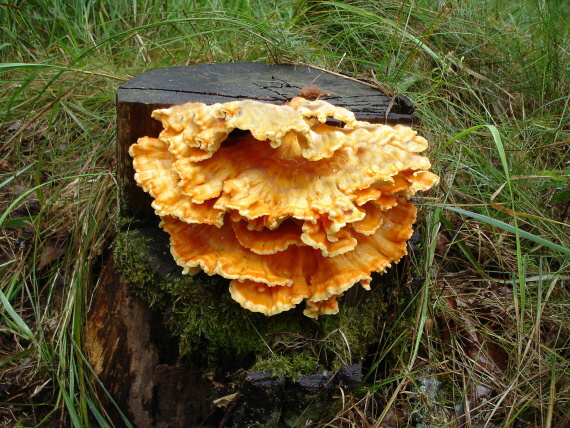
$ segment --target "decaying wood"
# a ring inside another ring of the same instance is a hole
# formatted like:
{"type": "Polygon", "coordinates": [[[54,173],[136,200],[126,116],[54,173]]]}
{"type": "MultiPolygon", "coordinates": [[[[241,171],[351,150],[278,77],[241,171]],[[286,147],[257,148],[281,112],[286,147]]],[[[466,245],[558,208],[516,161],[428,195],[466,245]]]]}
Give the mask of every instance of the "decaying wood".
{"type": "MultiPolygon", "coordinates": [[[[100,287],[90,307],[85,336],[85,346],[88,358],[95,373],[108,390],[130,422],[138,428],[177,427],[217,427],[213,421],[219,419],[221,411],[217,410],[211,398],[215,391],[214,383],[178,354],[178,340],[171,335],[160,313],[151,310],[145,300],[134,295],[116,270],[112,258],[106,265],[100,281],[100,287]]],[[[122,426],[120,413],[102,391],[100,397],[113,421],[122,426]]]]}

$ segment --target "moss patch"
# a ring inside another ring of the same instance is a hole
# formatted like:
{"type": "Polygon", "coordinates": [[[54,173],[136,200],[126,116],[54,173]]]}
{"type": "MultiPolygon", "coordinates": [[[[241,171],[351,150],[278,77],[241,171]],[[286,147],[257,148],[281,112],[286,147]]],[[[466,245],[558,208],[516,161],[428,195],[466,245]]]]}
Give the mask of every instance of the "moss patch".
{"type": "Polygon", "coordinates": [[[295,381],[303,376],[315,373],[323,369],[318,363],[317,359],[310,350],[306,349],[288,356],[277,354],[271,356],[256,363],[251,369],[253,371],[259,371],[263,372],[271,370],[272,375],[280,379],[286,378],[295,381]]]}
{"type": "Polygon", "coordinates": [[[244,358],[256,356],[255,370],[273,369],[276,374],[293,378],[325,369],[331,370],[360,361],[366,354],[369,345],[375,342],[381,330],[386,309],[381,287],[373,287],[373,291],[365,292],[356,288],[340,300],[340,313],[332,316],[322,316],[317,320],[309,319],[302,314],[303,305],[290,311],[271,317],[247,311],[231,299],[228,289],[229,281],[221,277],[199,274],[193,277],[182,276],[169,251],[167,234],[158,228],[147,228],[120,232],[115,249],[115,263],[134,292],[148,300],[154,309],[162,310],[174,334],[180,337],[180,353],[191,355],[193,360],[210,367],[230,364],[244,358]]]}

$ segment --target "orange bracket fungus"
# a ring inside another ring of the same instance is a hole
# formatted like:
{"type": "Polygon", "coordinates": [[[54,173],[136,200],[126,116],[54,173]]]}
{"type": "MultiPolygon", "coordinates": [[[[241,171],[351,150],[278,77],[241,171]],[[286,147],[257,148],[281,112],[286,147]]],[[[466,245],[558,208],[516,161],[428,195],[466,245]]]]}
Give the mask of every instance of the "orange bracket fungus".
{"type": "Polygon", "coordinates": [[[152,205],[161,220],[160,226],[170,234],[171,252],[185,274],[194,274],[201,270],[231,279],[230,296],[246,309],[271,316],[287,310],[306,300],[305,315],[311,317],[338,312],[337,298],[357,282],[368,290],[372,272],[383,272],[406,254],[406,241],[410,238],[417,208],[405,201],[419,191],[428,189],[438,183],[438,177],[429,171],[430,160],[418,154],[427,148],[427,141],[409,127],[380,125],[356,120],[353,113],[322,100],[311,101],[298,96],[285,105],[273,105],[250,100],[236,101],[211,105],[192,103],[153,111],[152,117],[162,122],[164,129],[157,138],[143,137],[128,150],[134,161],[136,183],[154,198],[152,205]]]}

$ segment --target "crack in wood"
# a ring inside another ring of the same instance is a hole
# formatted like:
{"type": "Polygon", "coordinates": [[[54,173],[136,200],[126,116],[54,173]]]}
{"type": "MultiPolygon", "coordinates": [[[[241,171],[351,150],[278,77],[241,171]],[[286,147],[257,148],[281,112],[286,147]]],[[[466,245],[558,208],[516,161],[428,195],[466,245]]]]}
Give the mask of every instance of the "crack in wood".
{"type": "Polygon", "coordinates": [[[246,99],[249,97],[246,95],[227,95],[222,93],[216,92],[205,92],[201,91],[199,92],[195,91],[183,90],[161,89],[148,88],[140,87],[129,87],[128,90],[152,91],[157,92],[170,92],[180,94],[194,94],[204,96],[224,97],[228,98],[237,99],[246,99]]]}

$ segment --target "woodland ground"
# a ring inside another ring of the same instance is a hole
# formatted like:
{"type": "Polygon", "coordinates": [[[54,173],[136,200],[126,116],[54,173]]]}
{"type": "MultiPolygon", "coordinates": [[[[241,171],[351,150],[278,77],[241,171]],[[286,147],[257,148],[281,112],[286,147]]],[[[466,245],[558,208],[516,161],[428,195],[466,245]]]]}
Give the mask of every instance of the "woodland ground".
{"type": "Polygon", "coordinates": [[[404,93],[416,103],[417,130],[432,143],[428,154],[442,183],[419,200],[421,241],[408,259],[408,272],[401,278],[400,309],[414,312],[413,325],[405,331],[386,328],[384,339],[361,393],[351,398],[333,420],[321,421],[321,426],[475,426],[564,427],[570,424],[570,100],[569,3],[564,0],[367,1],[157,0],[8,0],[0,4],[0,423],[6,426],[109,426],[94,391],[94,381],[82,352],[82,328],[97,270],[112,244],[116,201],[114,171],[115,116],[114,93],[119,84],[148,69],[187,64],[246,61],[303,63],[369,80],[388,93],[404,93]]]}

